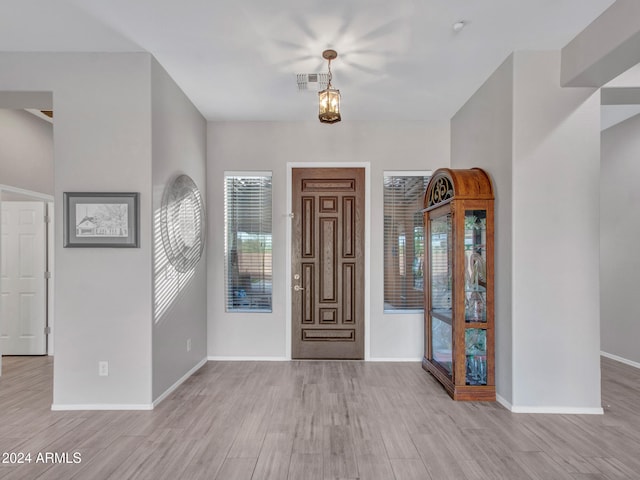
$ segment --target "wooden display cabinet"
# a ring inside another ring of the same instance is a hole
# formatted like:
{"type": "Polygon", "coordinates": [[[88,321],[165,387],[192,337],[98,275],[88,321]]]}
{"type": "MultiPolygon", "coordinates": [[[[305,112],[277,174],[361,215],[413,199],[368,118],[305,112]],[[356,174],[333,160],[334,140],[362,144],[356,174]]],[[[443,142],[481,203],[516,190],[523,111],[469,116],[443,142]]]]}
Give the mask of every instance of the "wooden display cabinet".
{"type": "Polygon", "coordinates": [[[445,389],[454,400],[478,401],[495,401],[494,344],[494,196],[489,176],[479,168],[460,170],[443,168],[436,171],[427,186],[424,201],[425,242],[428,253],[426,260],[425,317],[425,354],[422,366],[442,383],[445,389]]]}

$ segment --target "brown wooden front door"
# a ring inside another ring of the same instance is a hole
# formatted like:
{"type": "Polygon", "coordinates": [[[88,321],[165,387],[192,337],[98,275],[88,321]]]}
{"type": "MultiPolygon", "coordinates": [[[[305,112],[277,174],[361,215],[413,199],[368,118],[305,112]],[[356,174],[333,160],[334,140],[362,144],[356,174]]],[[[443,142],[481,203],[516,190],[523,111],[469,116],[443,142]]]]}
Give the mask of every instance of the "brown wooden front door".
{"type": "Polygon", "coordinates": [[[292,200],[293,210],[292,243],[292,358],[305,359],[364,359],[364,349],[364,168],[297,168],[292,170],[292,200]]]}

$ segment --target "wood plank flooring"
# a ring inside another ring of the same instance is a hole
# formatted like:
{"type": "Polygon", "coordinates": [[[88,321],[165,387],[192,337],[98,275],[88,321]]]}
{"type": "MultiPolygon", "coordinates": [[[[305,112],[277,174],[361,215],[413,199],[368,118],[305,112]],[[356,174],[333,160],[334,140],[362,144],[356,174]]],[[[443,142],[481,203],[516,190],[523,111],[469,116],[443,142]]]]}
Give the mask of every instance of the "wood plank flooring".
{"type": "Polygon", "coordinates": [[[640,370],[606,359],[602,360],[603,401],[605,416],[512,414],[495,403],[459,403],[451,401],[439,384],[416,363],[310,362],[209,362],[154,410],[149,412],[51,412],[52,362],[48,357],[4,357],[0,389],[0,452],[31,453],[32,464],[0,464],[0,479],[66,479],[295,480],[357,479],[379,480],[567,480],[640,479],[640,370]],[[38,454],[50,453],[81,454],[81,463],[35,463],[38,454]]]}

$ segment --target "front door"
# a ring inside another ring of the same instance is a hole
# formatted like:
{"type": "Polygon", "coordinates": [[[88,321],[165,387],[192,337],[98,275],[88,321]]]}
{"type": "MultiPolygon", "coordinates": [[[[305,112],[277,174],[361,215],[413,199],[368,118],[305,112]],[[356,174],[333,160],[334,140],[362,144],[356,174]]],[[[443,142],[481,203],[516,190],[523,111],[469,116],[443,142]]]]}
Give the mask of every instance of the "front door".
{"type": "Polygon", "coordinates": [[[45,277],[46,263],[46,232],[43,202],[25,202],[3,201],[1,215],[2,222],[1,229],[2,236],[0,244],[0,293],[2,297],[0,301],[0,352],[5,355],[46,355],[46,281],[45,277]]]}
{"type": "Polygon", "coordinates": [[[292,359],[364,359],[364,168],[294,168],[292,172],[292,200],[293,210],[292,233],[292,359]]]}

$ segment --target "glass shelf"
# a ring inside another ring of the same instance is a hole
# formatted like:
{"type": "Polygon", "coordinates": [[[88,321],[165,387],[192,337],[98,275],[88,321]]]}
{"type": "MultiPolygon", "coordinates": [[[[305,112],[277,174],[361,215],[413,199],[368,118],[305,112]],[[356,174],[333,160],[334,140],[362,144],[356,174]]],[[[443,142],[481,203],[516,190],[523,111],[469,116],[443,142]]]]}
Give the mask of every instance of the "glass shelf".
{"type": "Polygon", "coordinates": [[[483,293],[486,292],[486,287],[482,285],[477,285],[479,286],[466,286],[465,291],[466,292],[475,292],[475,291],[483,293]]]}

